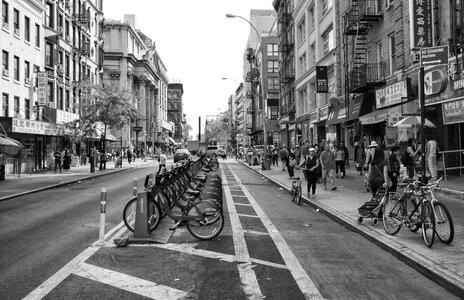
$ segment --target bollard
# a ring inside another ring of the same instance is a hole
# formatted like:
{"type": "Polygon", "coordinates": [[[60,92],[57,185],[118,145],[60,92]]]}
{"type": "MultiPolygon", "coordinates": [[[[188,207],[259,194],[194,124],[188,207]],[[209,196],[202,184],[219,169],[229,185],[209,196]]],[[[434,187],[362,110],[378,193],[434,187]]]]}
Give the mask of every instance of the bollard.
{"type": "Polygon", "coordinates": [[[138,182],[138,180],[136,179],[134,179],[133,184],[133,196],[137,196],[138,182]]]}
{"type": "Polygon", "coordinates": [[[101,194],[100,211],[100,224],[99,239],[97,244],[101,246],[107,244],[104,242],[105,226],[106,204],[107,194],[106,188],[102,188],[101,194]]]}

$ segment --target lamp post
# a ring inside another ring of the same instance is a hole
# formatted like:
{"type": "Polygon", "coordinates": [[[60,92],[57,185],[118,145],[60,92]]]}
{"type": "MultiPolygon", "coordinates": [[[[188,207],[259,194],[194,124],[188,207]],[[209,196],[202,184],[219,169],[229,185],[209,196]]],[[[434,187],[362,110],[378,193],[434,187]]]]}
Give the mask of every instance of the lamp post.
{"type": "MultiPolygon", "coordinates": [[[[262,168],[263,170],[270,169],[270,167],[264,165],[268,156],[267,138],[266,121],[266,103],[264,97],[262,97],[263,101],[262,105],[263,127],[263,136],[264,158],[262,168]]],[[[228,13],[227,12],[226,17],[227,18],[239,18],[243,20],[249,24],[255,31],[259,40],[259,46],[261,46],[262,41],[259,33],[255,26],[248,20],[245,18],[241,16],[228,13]]],[[[252,69],[253,65],[252,61],[256,62],[257,61],[253,59],[250,59],[250,71],[251,93],[253,98],[253,82],[252,69]]]]}
{"type": "Polygon", "coordinates": [[[147,132],[145,131],[143,132],[144,140],[144,162],[148,161],[147,160],[147,132]]]}

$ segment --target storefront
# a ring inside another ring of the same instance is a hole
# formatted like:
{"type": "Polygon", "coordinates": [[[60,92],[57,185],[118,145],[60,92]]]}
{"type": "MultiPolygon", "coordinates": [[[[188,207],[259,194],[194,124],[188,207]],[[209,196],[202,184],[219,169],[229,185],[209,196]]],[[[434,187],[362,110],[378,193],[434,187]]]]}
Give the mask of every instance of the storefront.
{"type": "Polygon", "coordinates": [[[41,170],[48,167],[52,164],[53,154],[56,149],[63,150],[66,141],[68,140],[63,137],[70,132],[65,131],[65,126],[44,122],[8,117],[0,117],[0,122],[8,135],[10,137],[22,143],[25,150],[22,156],[24,160],[22,168],[22,172],[41,170]]]}
{"type": "Polygon", "coordinates": [[[344,102],[335,106],[329,107],[329,112],[326,123],[327,129],[326,136],[326,140],[331,143],[339,144],[345,135],[345,130],[342,125],[346,118],[346,108],[344,102]]]}

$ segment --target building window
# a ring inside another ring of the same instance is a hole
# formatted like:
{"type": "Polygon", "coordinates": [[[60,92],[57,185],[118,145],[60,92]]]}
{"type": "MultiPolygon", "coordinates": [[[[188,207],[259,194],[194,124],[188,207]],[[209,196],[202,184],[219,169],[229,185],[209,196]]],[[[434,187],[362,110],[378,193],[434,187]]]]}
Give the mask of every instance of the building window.
{"type": "Polygon", "coordinates": [[[58,88],[57,99],[58,99],[57,104],[58,105],[57,108],[62,110],[64,109],[63,96],[63,88],[61,87],[58,88]]]}
{"type": "Polygon", "coordinates": [[[25,99],[25,118],[27,119],[31,119],[30,106],[30,99],[25,99]]]}
{"type": "Polygon", "coordinates": [[[298,23],[297,30],[297,38],[298,43],[302,43],[306,38],[306,23],[305,16],[303,16],[302,20],[298,23]]]}
{"type": "Polygon", "coordinates": [[[2,26],[8,28],[9,18],[9,5],[6,1],[2,1],[2,26]]]}
{"type": "Polygon", "coordinates": [[[48,82],[47,87],[47,98],[49,103],[53,103],[54,101],[54,96],[53,98],[54,90],[53,82],[48,82]]]}
{"type": "Polygon", "coordinates": [[[30,62],[26,61],[24,63],[24,74],[25,82],[26,84],[30,84],[30,62]]]}
{"type": "Polygon", "coordinates": [[[40,48],[40,26],[39,24],[35,24],[36,31],[35,40],[35,45],[36,47],[40,48]]]}
{"type": "Polygon", "coordinates": [[[65,55],[65,75],[68,79],[70,75],[70,59],[69,55],[65,55]]]}
{"type": "Polygon", "coordinates": [[[322,3],[322,15],[326,14],[331,7],[332,7],[333,1],[331,0],[323,0],[322,3]]]}
{"type": "Polygon", "coordinates": [[[269,106],[270,118],[270,119],[274,120],[278,119],[278,117],[279,107],[277,106],[269,106]]]}
{"type": "Polygon", "coordinates": [[[67,111],[71,111],[70,95],[70,91],[68,90],[66,90],[65,93],[65,101],[66,109],[67,111]]]}
{"type": "Polygon", "coordinates": [[[20,98],[16,96],[14,98],[14,117],[18,118],[22,117],[20,115],[20,98]]]}
{"type": "Polygon", "coordinates": [[[25,16],[24,23],[24,37],[27,42],[30,42],[30,20],[29,18],[25,16]]]}
{"type": "Polygon", "coordinates": [[[304,74],[307,70],[307,62],[306,53],[304,53],[304,54],[300,56],[299,61],[299,65],[301,72],[300,70],[300,75],[304,74]]]}
{"type": "Polygon", "coordinates": [[[389,42],[389,71],[391,75],[396,69],[396,53],[395,40],[395,36],[396,35],[392,34],[388,36],[389,42]]]}
{"type": "Polygon", "coordinates": [[[275,90],[279,89],[279,78],[275,77],[268,77],[268,89],[277,89],[275,90]]]}
{"type": "Polygon", "coordinates": [[[46,43],[45,60],[45,66],[54,68],[53,67],[53,45],[50,43],[46,43]]]}
{"type": "Polygon", "coordinates": [[[2,114],[4,117],[8,117],[9,115],[9,95],[4,93],[2,95],[2,114]]]}
{"type": "Polygon", "coordinates": [[[14,57],[14,79],[15,81],[19,81],[20,73],[19,67],[20,67],[19,57],[15,56],[14,57]]]}
{"type": "Polygon", "coordinates": [[[310,30],[314,29],[315,25],[315,19],[314,10],[314,6],[313,4],[309,10],[309,18],[310,30]]]}
{"type": "Polygon", "coordinates": [[[267,44],[267,55],[270,56],[278,56],[278,44],[267,44]]]}
{"type": "Polygon", "coordinates": [[[267,64],[267,72],[270,73],[274,73],[278,72],[278,66],[279,68],[278,61],[268,61],[267,64]]]}
{"type": "Polygon", "coordinates": [[[47,8],[46,9],[45,24],[50,28],[54,28],[54,11],[53,4],[49,2],[47,2],[46,5],[47,8]]]}
{"type": "Polygon", "coordinates": [[[325,32],[322,36],[323,40],[323,48],[324,54],[328,54],[334,47],[333,28],[331,27],[330,29],[325,32]]]}
{"type": "Polygon", "coordinates": [[[3,50],[2,53],[2,75],[5,76],[9,76],[8,72],[9,70],[9,54],[8,52],[3,50]]]}
{"type": "Polygon", "coordinates": [[[309,83],[309,95],[308,99],[309,105],[309,111],[312,111],[316,109],[317,108],[316,97],[316,83],[314,82],[310,82],[312,83],[309,83]]]}
{"type": "Polygon", "coordinates": [[[19,29],[20,31],[19,16],[19,11],[15,9],[14,8],[13,15],[13,23],[14,33],[15,35],[19,35],[20,34],[19,29]]]}

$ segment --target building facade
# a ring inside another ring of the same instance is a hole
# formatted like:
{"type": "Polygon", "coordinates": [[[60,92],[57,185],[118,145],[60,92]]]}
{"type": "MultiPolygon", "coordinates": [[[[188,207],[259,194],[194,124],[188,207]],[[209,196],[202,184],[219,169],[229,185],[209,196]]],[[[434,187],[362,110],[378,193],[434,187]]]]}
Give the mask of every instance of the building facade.
{"type": "Polygon", "coordinates": [[[183,125],[183,104],[182,100],[183,90],[183,83],[170,83],[168,86],[168,121],[174,123],[174,133],[172,137],[177,144],[184,144],[183,125]]]}

